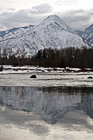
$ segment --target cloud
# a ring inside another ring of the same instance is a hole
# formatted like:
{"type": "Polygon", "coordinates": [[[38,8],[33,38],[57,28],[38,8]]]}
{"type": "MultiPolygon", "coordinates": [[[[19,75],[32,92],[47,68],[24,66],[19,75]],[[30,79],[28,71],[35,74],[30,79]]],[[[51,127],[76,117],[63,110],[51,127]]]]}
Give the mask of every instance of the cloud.
{"type": "Polygon", "coordinates": [[[32,8],[31,12],[37,14],[37,13],[40,14],[44,13],[48,13],[52,11],[52,8],[50,4],[40,4],[40,5],[32,7],[32,8]]]}
{"type": "Polygon", "coordinates": [[[61,13],[60,15],[65,22],[70,26],[75,29],[81,29],[81,30],[86,28],[87,27],[91,24],[90,21],[93,20],[93,15],[92,17],[93,13],[93,9],[86,11],[82,10],[78,10],[74,11],[74,10],[67,12],[61,13]]]}
{"type": "Polygon", "coordinates": [[[92,17],[93,19],[93,9],[91,9],[89,13],[92,17]]]}
{"type": "Polygon", "coordinates": [[[73,5],[77,4],[79,0],[61,0],[63,1],[59,0],[56,0],[55,4],[60,5],[73,5]]]}
{"type": "Polygon", "coordinates": [[[16,27],[20,27],[28,25],[34,25],[38,24],[45,18],[49,15],[54,14],[58,14],[68,25],[75,29],[81,29],[81,30],[89,26],[93,20],[93,9],[87,10],[88,11],[80,10],[74,10],[66,12],[54,13],[53,14],[52,9],[51,5],[47,4],[43,4],[36,6],[31,9],[25,9],[15,12],[14,9],[9,10],[11,11],[1,13],[0,16],[0,30],[4,30],[16,27]]]}
{"type": "Polygon", "coordinates": [[[37,24],[43,19],[44,19],[44,16],[49,15],[52,10],[52,9],[51,5],[47,4],[43,4],[33,7],[31,8],[33,9],[26,9],[15,12],[14,9],[11,9],[11,11],[1,13],[0,16],[0,30],[11,29],[9,28],[24,26],[26,25],[37,24]]]}

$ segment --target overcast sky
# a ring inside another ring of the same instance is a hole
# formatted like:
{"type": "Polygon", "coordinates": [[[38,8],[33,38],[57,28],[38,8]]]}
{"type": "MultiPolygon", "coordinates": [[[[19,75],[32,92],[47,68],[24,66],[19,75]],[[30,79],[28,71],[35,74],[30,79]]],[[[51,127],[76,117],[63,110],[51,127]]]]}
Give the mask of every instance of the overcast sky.
{"type": "Polygon", "coordinates": [[[56,14],[57,15],[61,18],[70,26],[75,29],[80,29],[82,30],[87,27],[91,24],[93,23],[93,0],[0,0],[0,30],[6,30],[15,27],[19,27],[27,25],[34,25],[39,23],[45,18],[50,15],[56,14]]]}

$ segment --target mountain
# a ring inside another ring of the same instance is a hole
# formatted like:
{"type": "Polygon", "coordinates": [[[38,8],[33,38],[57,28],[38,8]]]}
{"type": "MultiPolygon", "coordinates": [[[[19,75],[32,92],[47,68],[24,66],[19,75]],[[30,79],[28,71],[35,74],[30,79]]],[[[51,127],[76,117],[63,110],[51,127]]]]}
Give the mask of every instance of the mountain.
{"type": "Polygon", "coordinates": [[[21,27],[13,28],[9,30],[5,31],[0,31],[0,36],[2,37],[7,34],[11,32],[13,33],[14,32],[21,28],[24,29],[28,29],[29,27],[33,27],[35,25],[28,25],[30,26],[21,27]]]}
{"type": "Polygon", "coordinates": [[[18,48],[22,48],[24,47],[27,53],[28,54],[32,54],[32,55],[38,51],[38,50],[46,48],[54,48],[58,49],[68,47],[78,47],[87,46],[87,44],[83,42],[82,38],[77,35],[73,29],[72,29],[67,25],[66,25],[64,21],[57,16],[55,15],[53,15],[48,17],[44,20],[38,25],[34,26],[29,26],[28,28],[24,27],[24,28],[11,29],[10,31],[6,31],[6,33],[0,36],[0,44],[1,48],[12,48],[15,53],[18,48]]]}
{"type": "Polygon", "coordinates": [[[93,24],[90,25],[90,26],[83,31],[79,31],[79,30],[76,31],[81,38],[82,36],[82,38],[84,41],[85,42],[91,47],[93,47],[93,24]]]}

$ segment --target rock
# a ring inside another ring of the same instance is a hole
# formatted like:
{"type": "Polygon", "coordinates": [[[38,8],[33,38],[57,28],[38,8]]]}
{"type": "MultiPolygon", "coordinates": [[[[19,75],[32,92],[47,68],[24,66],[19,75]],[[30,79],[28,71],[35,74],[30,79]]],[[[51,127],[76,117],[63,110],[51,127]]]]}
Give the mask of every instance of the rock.
{"type": "Polygon", "coordinates": [[[92,79],[93,77],[91,76],[89,76],[88,79],[92,79]]]}
{"type": "Polygon", "coordinates": [[[30,78],[37,78],[36,75],[31,75],[30,78]]]}

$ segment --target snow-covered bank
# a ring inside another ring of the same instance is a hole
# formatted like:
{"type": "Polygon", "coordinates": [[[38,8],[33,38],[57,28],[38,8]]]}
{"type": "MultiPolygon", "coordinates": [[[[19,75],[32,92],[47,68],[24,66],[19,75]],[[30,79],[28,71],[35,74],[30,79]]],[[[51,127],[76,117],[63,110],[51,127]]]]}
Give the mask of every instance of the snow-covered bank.
{"type": "Polygon", "coordinates": [[[33,66],[19,66],[15,67],[10,65],[5,65],[4,64],[3,69],[4,70],[0,71],[0,74],[12,73],[16,74],[14,73],[24,73],[39,72],[43,72],[48,73],[46,72],[57,73],[93,73],[93,69],[91,68],[92,69],[88,68],[81,69],[79,68],[68,68],[70,67],[62,68],[58,68],[60,67],[56,68],[48,67],[49,68],[45,67],[47,68],[42,67],[38,67],[37,65],[37,67],[33,66]]]}
{"type": "Polygon", "coordinates": [[[10,110],[9,108],[2,106],[0,106],[0,140],[32,140],[30,139],[37,140],[76,140],[92,140],[93,138],[93,120],[82,112],[80,111],[72,112],[68,112],[64,117],[64,118],[59,121],[54,125],[49,124],[42,120],[38,115],[31,113],[27,113],[22,111],[10,110]]]}

